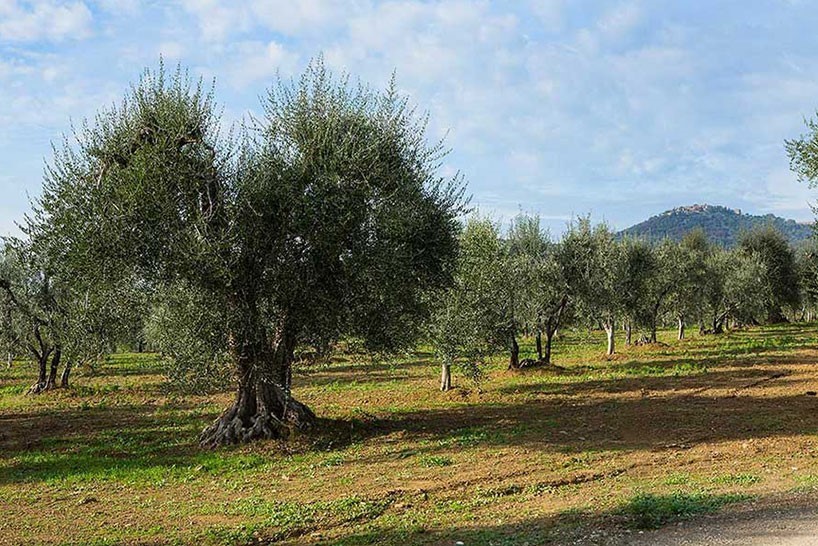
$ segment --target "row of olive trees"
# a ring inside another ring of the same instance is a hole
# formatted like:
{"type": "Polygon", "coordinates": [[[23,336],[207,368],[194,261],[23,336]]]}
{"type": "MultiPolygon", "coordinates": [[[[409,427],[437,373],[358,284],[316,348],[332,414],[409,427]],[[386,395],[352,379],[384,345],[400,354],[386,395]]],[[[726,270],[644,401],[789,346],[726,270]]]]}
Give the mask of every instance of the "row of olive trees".
{"type": "Polygon", "coordinates": [[[510,368],[551,364],[553,338],[559,329],[569,325],[604,329],[607,335],[607,355],[615,353],[618,327],[624,328],[626,344],[631,344],[634,330],[642,331],[645,342],[656,343],[658,326],[671,322],[677,325],[679,340],[684,338],[688,324],[698,324],[700,332],[722,333],[729,323],[736,325],[786,321],[786,314],[802,316],[815,306],[815,288],[818,284],[815,255],[806,251],[797,256],[784,237],[771,227],[743,234],[739,248],[726,250],[709,243],[702,231],[693,231],[679,243],[668,240],[655,244],[636,239],[620,239],[603,224],[595,226],[586,218],[573,223],[559,241],[553,241],[536,216],[520,215],[504,234],[498,225],[485,218],[470,218],[461,235],[461,251],[453,287],[439,298],[429,334],[442,361],[441,388],[446,391],[451,385],[451,366],[459,364],[472,374],[479,373],[481,362],[500,351],[508,351],[510,368]],[[519,337],[528,334],[535,338],[537,359],[520,360],[519,337]]]}

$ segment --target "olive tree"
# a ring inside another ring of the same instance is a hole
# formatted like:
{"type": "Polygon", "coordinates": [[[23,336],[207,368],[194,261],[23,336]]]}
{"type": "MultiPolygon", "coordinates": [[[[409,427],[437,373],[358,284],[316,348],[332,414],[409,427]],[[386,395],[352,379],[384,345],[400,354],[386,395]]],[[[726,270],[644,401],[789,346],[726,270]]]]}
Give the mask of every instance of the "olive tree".
{"type": "Polygon", "coordinates": [[[634,325],[646,325],[651,322],[649,318],[652,305],[652,294],[650,290],[654,281],[654,277],[658,275],[656,253],[653,247],[646,241],[640,239],[626,238],[622,241],[623,264],[624,273],[621,298],[622,302],[622,311],[625,321],[626,345],[632,345],[632,329],[634,325]]]}
{"type": "Polygon", "coordinates": [[[798,272],[801,308],[801,320],[808,321],[813,320],[818,303],[818,241],[814,237],[806,244],[799,248],[796,254],[796,268],[798,272]]]}
{"type": "Polygon", "coordinates": [[[90,285],[85,285],[59,268],[50,266],[47,259],[30,242],[17,239],[8,239],[0,263],[0,312],[4,316],[5,339],[12,338],[18,351],[24,351],[38,364],[39,372],[37,381],[29,391],[34,394],[60,387],[68,387],[71,372],[77,366],[100,357],[121,339],[124,331],[122,317],[132,317],[140,312],[140,298],[136,297],[131,282],[112,287],[120,297],[116,301],[102,295],[90,285]],[[57,376],[60,365],[64,367],[58,384],[57,376]]]}
{"type": "Polygon", "coordinates": [[[97,283],[108,285],[124,273],[156,286],[181,285],[192,297],[186,301],[220,310],[221,318],[213,339],[199,346],[229,356],[237,384],[234,402],[200,436],[203,447],[283,436],[294,427],[307,428],[315,422],[315,414],[292,395],[292,366],[298,345],[323,345],[342,336],[353,336],[376,350],[396,349],[414,339],[428,310],[426,293],[450,283],[457,247],[458,217],[462,211],[463,186],[459,178],[445,179],[435,173],[445,151],[441,144],[427,144],[424,123],[392,84],[384,93],[334,77],[318,60],[296,82],[279,81],[263,99],[263,116],[233,137],[222,135],[213,94],[181,73],[146,72],[118,107],[104,110],[53,157],[35,219],[37,230],[65,249],[64,256],[97,283]]]}
{"type": "Polygon", "coordinates": [[[516,278],[514,285],[519,288],[518,311],[519,321],[525,330],[534,334],[537,354],[537,364],[551,364],[553,338],[563,322],[569,301],[569,293],[559,246],[551,241],[549,233],[541,227],[540,217],[531,215],[520,215],[514,221],[509,232],[508,241],[511,272],[516,278]]]}
{"type": "Polygon", "coordinates": [[[752,323],[769,308],[772,293],[766,281],[767,273],[765,264],[756,256],[747,254],[739,250],[712,249],[705,260],[705,266],[707,273],[707,282],[701,287],[703,294],[703,317],[710,327],[710,333],[721,334],[728,325],[731,319],[738,324],[752,323]]]}
{"type": "MultiPolygon", "coordinates": [[[[32,258],[29,246],[14,240],[7,240],[0,264],[0,304],[4,316],[5,338],[14,341],[18,348],[24,348],[26,353],[35,361],[38,367],[38,378],[28,391],[34,395],[57,387],[57,375],[62,356],[61,334],[64,329],[64,316],[58,301],[62,299],[59,288],[45,272],[38,268],[32,258]]],[[[67,375],[63,383],[67,386],[67,375]]]]}
{"type": "Polygon", "coordinates": [[[617,319],[622,315],[624,290],[626,271],[624,256],[621,244],[607,226],[603,224],[592,226],[589,218],[583,218],[572,224],[564,236],[561,247],[562,261],[568,285],[580,308],[580,313],[586,320],[601,325],[607,333],[607,355],[615,354],[615,329],[617,319]]]}
{"type": "Polygon", "coordinates": [[[771,226],[765,226],[743,234],[740,239],[739,246],[745,254],[757,257],[764,265],[766,273],[763,282],[769,288],[770,294],[765,320],[770,323],[778,323],[786,321],[784,308],[794,309],[798,307],[800,294],[799,289],[799,279],[795,254],[786,238],[782,233],[771,226]]]}
{"type": "Polygon", "coordinates": [[[684,340],[686,331],[687,321],[699,315],[704,304],[703,299],[708,282],[708,274],[705,261],[711,250],[710,245],[703,230],[697,229],[686,234],[678,244],[673,244],[667,248],[668,252],[666,256],[668,275],[672,280],[671,287],[668,297],[668,308],[677,322],[678,328],[677,336],[679,340],[684,340]]]}
{"type": "Polygon", "coordinates": [[[452,286],[448,289],[437,294],[435,310],[430,321],[430,339],[441,362],[441,390],[446,391],[452,387],[451,374],[453,366],[458,366],[474,378],[480,375],[482,366],[489,357],[509,347],[509,340],[514,331],[507,283],[509,270],[506,266],[506,252],[497,225],[486,218],[472,217],[467,220],[460,238],[460,249],[452,286]]]}

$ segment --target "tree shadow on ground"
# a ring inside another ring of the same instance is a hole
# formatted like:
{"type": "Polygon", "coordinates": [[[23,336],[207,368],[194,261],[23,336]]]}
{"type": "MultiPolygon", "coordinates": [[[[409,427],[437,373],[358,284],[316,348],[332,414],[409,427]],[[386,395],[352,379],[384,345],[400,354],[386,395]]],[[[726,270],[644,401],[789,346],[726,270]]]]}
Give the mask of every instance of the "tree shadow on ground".
{"type": "MultiPolygon", "coordinates": [[[[289,452],[340,450],[354,443],[376,440],[386,445],[423,444],[428,451],[448,449],[453,445],[519,446],[545,452],[573,453],[594,450],[661,450],[671,446],[694,446],[701,443],[818,433],[818,398],[799,393],[818,388],[795,375],[773,377],[777,371],[787,372],[818,364],[818,357],[790,355],[770,359],[758,355],[725,362],[723,358],[695,362],[708,372],[676,376],[671,373],[656,375],[691,362],[683,357],[611,364],[611,372],[621,366],[632,369],[634,376],[591,379],[576,376],[584,370],[568,369],[564,381],[559,375],[525,384],[503,386],[483,397],[450,398],[450,403],[433,409],[394,411],[374,409],[343,420],[322,419],[314,431],[293,436],[285,449],[289,452]],[[786,395],[761,395],[757,382],[787,388],[786,395]]],[[[0,414],[0,462],[9,461],[0,471],[0,483],[37,481],[106,472],[113,468],[157,469],[198,465],[203,455],[196,442],[198,433],[219,411],[210,405],[203,411],[193,406],[176,404],[169,406],[129,405],[50,410],[45,412],[0,414]]],[[[392,370],[394,365],[382,362],[375,375],[392,370]]],[[[307,385],[323,378],[307,377],[307,385]]],[[[427,366],[420,359],[409,366],[427,366]]],[[[371,457],[394,457],[388,453],[371,457]]]]}
{"type": "Polygon", "coordinates": [[[0,484],[19,482],[36,482],[56,479],[89,478],[124,475],[130,472],[149,470],[157,474],[162,470],[188,466],[201,459],[204,453],[196,444],[196,437],[204,422],[202,415],[183,412],[195,409],[189,405],[177,405],[169,412],[160,407],[127,405],[127,406],[81,408],[50,411],[46,413],[20,413],[0,415],[0,484]]]}
{"type": "MultiPolygon", "coordinates": [[[[661,450],[671,446],[694,446],[701,443],[818,433],[818,398],[804,395],[755,396],[751,384],[764,376],[731,370],[690,377],[627,378],[548,385],[549,390],[537,396],[539,385],[513,387],[514,394],[526,389],[529,395],[525,400],[501,401],[473,401],[440,408],[382,414],[358,414],[355,419],[322,420],[314,431],[293,437],[287,448],[290,452],[338,450],[353,444],[376,439],[385,444],[421,443],[434,450],[457,444],[467,435],[472,445],[516,446],[547,452],[571,453],[593,450],[661,450]],[[629,393],[633,395],[613,398],[598,394],[629,393]]],[[[0,415],[0,461],[26,455],[0,469],[0,483],[43,480],[106,472],[113,468],[137,468],[184,467],[199,463],[203,452],[196,444],[197,433],[216,413],[191,412],[193,406],[174,406],[171,412],[159,407],[129,405],[0,415]]],[[[785,376],[770,381],[788,381],[785,376]]],[[[389,453],[372,457],[391,457],[389,453]]]]}
{"type": "Polygon", "coordinates": [[[534,369],[516,373],[536,377],[539,373],[547,376],[547,381],[508,385],[498,388],[499,392],[508,395],[531,394],[557,394],[572,395],[596,393],[617,394],[631,392],[673,392],[692,389],[702,389],[715,390],[727,388],[740,389],[750,382],[766,378],[779,373],[784,374],[776,384],[789,381],[785,378],[800,367],[811,368],[818,365],[818,357],[788,356],[774,357],[756,356],[728,362],[721,358],[703,359],[676,358],[651,361],[627,361],[612,364],[603,371],[585,368],[547,369],[534,369]],[[583,379],[589,375],[604,376],[599,379],[583,379]]]}

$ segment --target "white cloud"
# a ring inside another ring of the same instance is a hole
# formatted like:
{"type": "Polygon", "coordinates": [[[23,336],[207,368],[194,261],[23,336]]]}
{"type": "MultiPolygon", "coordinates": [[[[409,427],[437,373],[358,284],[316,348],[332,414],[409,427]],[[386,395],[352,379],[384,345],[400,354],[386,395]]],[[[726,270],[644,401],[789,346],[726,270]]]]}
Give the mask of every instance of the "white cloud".
{"type": "Polygon", "coordinates": [[[276,41],[262,42],[249,41],[247,42],[240,42],[231,46],[229,57],[233,60],[229,63],[228,84],[241,90],[251,84],[261,83],[263,87],[269,85],[278,73],[285,77],[292,74],[299,60],[298,56],[276,41]]]}
{"type": "Polygon", "coordinates": [[[197,19],[200,30],[205,40],[213,42],[223,42],[232,36],[241,34],[253,29],[260,29],[286,35],[294,35],[300,33],[317,33],[327,26],[338,23],[351,11],[356,11],[357,5],[339,0],[254,0],[242,2],[223,2],[219,0],[181,0],[181,6],[197,19]]]}
{"type": "Polygon", "coordinates": [[[167,41],[160,44],[158,48],[158,54],[167,60],[179,60],[184,56],[186,49],[184,45],[177,41],[167,41]]]}
{"type": "MultiPolygon", "coordinates": [[[[286,77],[298,73],[310,58],[323,51],[328,65],[381,88],[396,69],[399,86],[422,111],[429,109],[431,140],[447,135],[454,152],[446,158],[446,172],[459,168],[469,180],[475,204],[510,214],[522,204],[551,218],[595,210],[625,226],[674,205],[706,201],[796,216],[811,215],[803,200],[807,190],[788,179],[782,141],[803,131],[801,119],[818,108],[818,64],[813,54],[818,42],[811,30],[818,22],[818,14],[806,4],[769,13],[732,4],[692,8],[686,3],[623,2],[581,3],[559,0],[504,2],[453,0],[249,0],[238,2],[195,0],[138,3],[134,0],[94,0],[95,22],[81,0],[0,0],[0,86],[12,96],[0,102],[0,156],[15,157],[30,142],[36,165],[49,150],[40,146],[67,128],[69,117],[78,120],[116,99],[146,64],[154,66],[159,54],[217,82],[216,96],[230,121],[259,106],[257,98],[279,70],[286,77]],[[94,42],[65,44],[68,38],[92,33],[94,42]],[[60,18],[63,28],[48,22],[60,18]]],[[[21,176],[14,183],[39,179],[39,173],[21,176]]]]}
{"type": "Polygon", "coordinates": [[[75,39],[87,37],[91,33],[92,15],[85,3],[79,1],[64,3],[66,2],[44,1],[20,2],[16,0],[0,0],[0,41],[17,42],[30,42],[42,39],[57,41],[65,39],[75,39]]]}
{"type": "Polygon", "coordinates": [[[606,38],[615,40],[625,36],[636,27],[641,20],[641,11],[637,3],[633,2],[628,2],[618,6],[604,15],[598,23],[597,26],[602,33],[606,38]]]}

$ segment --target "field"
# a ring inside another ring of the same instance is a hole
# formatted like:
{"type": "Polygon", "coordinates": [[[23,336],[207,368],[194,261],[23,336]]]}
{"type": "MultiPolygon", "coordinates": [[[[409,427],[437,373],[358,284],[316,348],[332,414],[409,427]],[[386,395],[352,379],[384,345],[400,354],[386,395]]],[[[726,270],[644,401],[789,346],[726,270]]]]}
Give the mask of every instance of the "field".
{"type": "Polygon", "coordinates": [[[663,331],[660,345],[623,348],[618,356],[606,360],[602,335],[570,333],[555,345],[555,359],[561,368],[510,372],[498,360],[480,385],[455,374],[456,389],[444,394],[437,390],[438,370],[427,353],[382,362],[359,356],[342,356],[325,365],[299,370],[295,392],[322,418],[320,429],[288,440],[210,451],[197,448],[197,433],[229,403],[231,392],[192,396],[168,390],[157,360],[151,355],[117,354],[96,369],[77,372],[73,389],[27,397],[26,388],[34,379],[32,364],[20,362],[0,373],[0,544],[409,544],[483,544],[616,543],[619,537],[732,505],[811,494],[818,485],[818,377],[818,325],[797,325],[748,330],[678,342],[663,331]]]}

